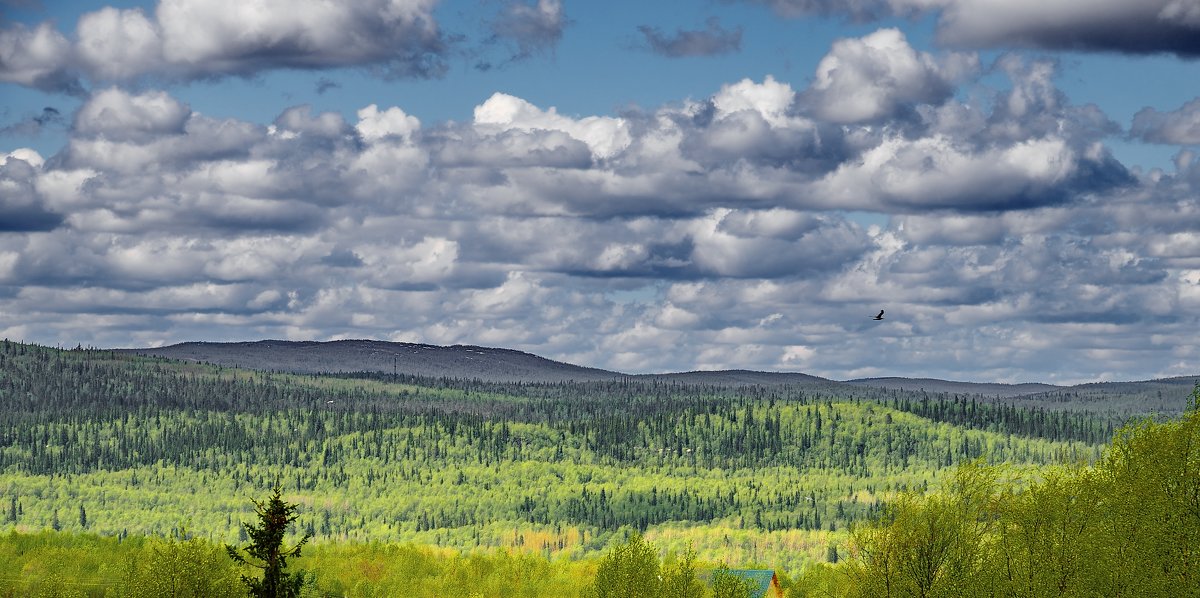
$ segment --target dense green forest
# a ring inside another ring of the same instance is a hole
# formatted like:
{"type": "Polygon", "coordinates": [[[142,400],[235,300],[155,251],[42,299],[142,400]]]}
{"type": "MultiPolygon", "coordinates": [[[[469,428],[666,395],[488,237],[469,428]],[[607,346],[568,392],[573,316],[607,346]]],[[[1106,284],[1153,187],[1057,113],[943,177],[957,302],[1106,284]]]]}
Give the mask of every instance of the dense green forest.
{"type": "MultiPolygon", "coordinates": [[[[67,351],[4,341],[0,348],[0,523],[15,534],[0,544],[0,583],[27,583],[45,571],[13,557],[22,542],[94,544],[99,551],[144,564],[146,545],[157,555],[182,550],[214,550],[222,543],[243,540],[251,501],[278,483],[301,508],[297,532],[313,534],[309,567],[320,570],[323,559],[362,559],[363,567],[330,566],[325,590],[336,592],[386,577],[387,558],[426,560],[435,568],[475,567],[481,585],[525,569],[577,589],[608,549],[637,531],[666,554],[684,554],[690,547],[702,563],[757,564],[802,578],[855,547],[849,529],[894,513],[892,505],[945,482],[961,463],[1006,464],[1016,476],[1031,476],[1049,465],[1098,463],[1120,421],[1093,410],[1072,410],[959,395],[867,390],[846,398],[809,387],[719,387],[631,380],[592,383],[504,384],[372,374],[317,376],[266,373],[84,350],[67,351]]],[[[96,565],[95,584],[113,583],[137,572],[112,557],[96,565]]]]}
{"type": "Polygon", "coordinates": [[[939,492],[926,494],[904,493],[892,501],[881,519],[858,527],[849,543],[849,558],[836,572],[812,577],[810,589],[820,587],[829,594],[868,597],[893,596],[1066,596],[1200,597],[1200,411],[1198,386],[1192,406],[1179,420],[1157,423],[1145,419],[1118,432],[1104,458],[1092,467],[1067,466],[1043,468],[1035,479],[1020,479],[1007,467],[967,465],[948,478],[939,492]]]}

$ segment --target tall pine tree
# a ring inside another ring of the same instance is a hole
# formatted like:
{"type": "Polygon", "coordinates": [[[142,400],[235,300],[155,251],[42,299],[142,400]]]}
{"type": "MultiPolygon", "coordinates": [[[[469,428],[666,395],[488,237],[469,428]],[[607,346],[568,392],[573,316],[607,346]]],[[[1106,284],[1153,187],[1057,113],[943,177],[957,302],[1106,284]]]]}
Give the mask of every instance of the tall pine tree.
{"type": "Polygon", "coordinates": [[[294,574],[285,572],[288,558],[301,556],[301,549],[311,536],[307,533],[290,549],[284,549],[284,536],[288,528],[297,518],[298,505],[286,503],[281,499],[281,487],[276,485],[271,498],[263,503],[253,499],[259,519],[259,524],[242,523],[251,541],[240,549],[226,544],[226,551],[235,562],[252,566],[263,570],[263,579],[255,579],[243,575],[242,580],[254,598],[293,598],[298,596],[304,580],[304,573],[294,574]],[[243,556],[240,551],[245,551],[250,558],[243,556]]]}

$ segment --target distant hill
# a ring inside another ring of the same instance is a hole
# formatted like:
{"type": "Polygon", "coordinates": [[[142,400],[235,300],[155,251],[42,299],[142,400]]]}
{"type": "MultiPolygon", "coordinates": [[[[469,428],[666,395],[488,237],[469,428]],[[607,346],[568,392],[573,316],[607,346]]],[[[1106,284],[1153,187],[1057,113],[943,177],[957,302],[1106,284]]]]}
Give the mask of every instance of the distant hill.
{"type": "Polygon", "coordinates": [[[260,370],[313,374],[332,373],[376,372],[499,382],[590,382],[627,379],[696,385],[729,386],[781,386],[804,387],[808,391],[847,398],[894,398],[897,391],[915,399],[929,394],[948,399],[957,395],[996,398],[1008,403],[1036,404],[1053,409],[1083,410],[1116,413],[1172,413],[1182,411],[1199,376],[1128,382],[1091,383],[1065,387],[1039,383],[1008,384],[962,382],[923,378],[884,377],[837,381],[801,373],[765,372],[742,370],[706,371],[634,375],[560,362],[517,350],[463,345],[448,346],[368,340],[344,340],[327,342],[266,340],[249,342],[189,342],[164,347],[117,350],[121,352],[260,370]]]}
{"type": "Polygon", "coordinates": [[[1064,387],[1040,383],[1028,383],[1014,384],[962,382],[925,378],[881,377],[849,380],[844,383],[852,385],[901,390],[964,394],[977,394],[986,396],[1013,397],[1060,390],[1064,387]]]}
{"type": "Polygon", "coordinates": [[[129,353],[260,370],[316,374],[321,373],[380,372],[432,377],[475,379],[496,382],[542,382],[610,380],[622,378],[623,374],[558,362],[516,350],[462,345],[447,346],[367,340],[343,340],[326,342],[265,340],[263,341],[222,343],[204,342],[189,342],[164,347],[120,350],[129,353]]]}
{"type": "Polygon", "coordinates": [[[767,372],[744,370],[720,370],[716,371],[696,371],[677,373],[635,375],[630,377],[640,380],[658,380],[692,385],[763,386],[788,385],[835,384],[840,383],[824,378],[801,373],[767,372]]]}
{"type": "Polygon", "coordinates": [[[1066,408],[1141,413],[1173,413],[1183,411],[1194,388],[1200,380],[1200,376],[1185,376],[1142,381],[1089,383],[1021,396],[1019,400],[1051,406],[1061,405],[1066,408]]]}
{"type": "Polygon", "coordinates": [[[264,340],[249,342],[190,342],[156,348],[120,349],[121,352],[260,370],[315,374],[320,373],[377,372],[434,377],[473,379],[495,382],[588,382],[629,378],[698,385],[708,384],[728,386],[802,384],[839,384],[831,380],[800,373],[785,373],[736,370],[633,375],[560,362],[516,350],[465,345],[446,346],[369,340],[345,340],[328,342],[264,340]]]}

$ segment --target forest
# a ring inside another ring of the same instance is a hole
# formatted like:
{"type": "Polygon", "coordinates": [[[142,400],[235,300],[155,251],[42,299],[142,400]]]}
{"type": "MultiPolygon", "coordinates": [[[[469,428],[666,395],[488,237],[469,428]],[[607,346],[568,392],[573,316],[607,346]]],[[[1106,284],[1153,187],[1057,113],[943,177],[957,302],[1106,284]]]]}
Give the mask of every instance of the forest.
{"type": "MultiPolygon", "coordinates": [[[[1001,522],[1043,489],[1096,477],[1139,435],[1195,421],[1194,409],[1180,419],[1138,420],[1129,426],[1115,414],[963,395],[865,390],[846,397],[809,387],[729,387],[632,380],[588,383],[503,384],[365,373],[321,376],[254,371],[91,350],[63,350],[5,341],[0,346],[0,530],[0,592],[16,595],[67,593],[137,595],[148,583],[187,578],[186,568],[197,566],[213,589],[238,576],[220,546],[243,541],[254,500],[277,484],[299,508],[295,535],[311,534],[312,542],[296,565],[309,571],[314,595],[388,595],[398,587],[423,588],[411,595],[434,595],[468,579],[473,592],[487,596],[585,593],[607,555],[636,537],[655,547],[666,567],[694,557],[702,574],[722,566],[774,568],[794,595],[941,595],[962,589],[901,580],[900,557],[878,557],[916,540],[887,530],[948,522],[937,502],[966,484],[978,499],[960,520],[1001,522]],[[885,594],[872,594],[881,575],[885,594]]],[[[994,552],[1029,530],[997,522],[979,533],[975,552],[954,557],[966,562],[1015,560],[1012,552],[994,552]]],[[[948,556],[929,579],[942,579],[963,566],[948,556]]],[[[1185,523],[1200,516],[1200,506],[1170,515],[1185,523]]],[[[1184,477],[1196,473],[1197,458],[1185,452],[1184,477]]],[[[1088,573],[1081,569],[1066,578],[1071,587],[1088,573]]]]}

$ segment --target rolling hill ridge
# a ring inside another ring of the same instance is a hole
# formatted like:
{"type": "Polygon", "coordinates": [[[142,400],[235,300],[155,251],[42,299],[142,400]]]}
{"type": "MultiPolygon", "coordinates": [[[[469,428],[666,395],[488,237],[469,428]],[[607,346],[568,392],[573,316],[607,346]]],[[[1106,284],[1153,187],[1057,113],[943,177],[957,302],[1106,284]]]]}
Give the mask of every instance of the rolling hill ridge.
{"type": "Polygon", "coordinates": [[[1004,384],[951,381],[928,378],[886,377],[838,381],[802,373],[740,370],[700,371],[651,374],[630,374],[562,362],[511,349],[465,345],[440,346],[427,344],[368,340],[306,341],[263,340],[242,342],[188,342],[156,348],[117,349],[121,352],[258,370],[308,374],[365,372],[510,383],[596,382],[626,379],[712,386],[784,386],[803,387],[850,396],[870,396],[883,392],[986,397],[1011,402],[1034,402],[1065,409],[1116,410],[1131,412],[1179,412],[1200,376],[1128,382],[1108,382],[1061,386],[1039,383],[1004,384]]]}

